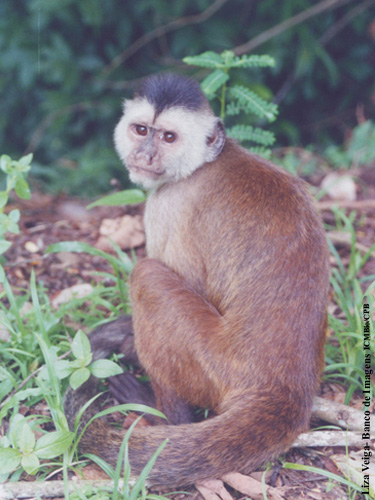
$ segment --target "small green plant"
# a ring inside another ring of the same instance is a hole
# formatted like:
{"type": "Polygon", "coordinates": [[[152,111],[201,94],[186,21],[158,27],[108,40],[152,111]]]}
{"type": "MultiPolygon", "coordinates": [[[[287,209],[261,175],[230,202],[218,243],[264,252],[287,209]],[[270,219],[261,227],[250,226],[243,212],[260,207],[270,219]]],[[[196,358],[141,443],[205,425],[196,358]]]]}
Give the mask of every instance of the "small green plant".
{"type": "MultiPolygon", "coordinates": [[[[6,233],[9,232],[16,234],[20,233],[18,223],[20,216],[20,212],[17,208],[12,210],[7,214],[3,213],[9,199],[10,193],[14,190],[17,196],[23,199],[30,199],[30,190],[26,178],[27,174],[31,167],[32,153],[17,161],[12,159],[7,155],[2,155],[0,159],[0,168],[6,175],[6,186],[4,190],[0,191],[0,255],[2,256],[10,247],[12,243],[6,239],[6,233]]],[[[0,282],[4,281],[4,270],[0,265],[0,282]]]]}
{"type": "Polygon", "coordinates": [[[1,474],[8,474],[16,470],[20,466],[29,474],[33,475],[37,473],[40,467],[40,459],[50,459],[58,457],[68,450],[73,440],[73,434],[68,430],[64,430],[49,432],[37,439],[33,430],[27,419],[22,415],[18,413],[11,419],[8,434],[1,439],[2,448],[0,448],[0,466],[1,474]]]}
{"type": "MultiPolygon", "coordinates": [[[[346,266],[328,236],[328,244],[338,266],[332,268],[331,281],[335,296],[335,301],[342,313],[339,317],[329,314],[329,324],[335,334],[334,339],[338,344],[338,348],[328,342],[326,352],[327,365],[325,371],[325,378],[340,379],[347,385],[346,404],[348,404],[355,390],[362,390],[364,377],[363,331],[362,308],[364,301],[368,299],[372,311],[374,307],[371,291],[375,288],[375,282],[371,276],[359,279],[358,274],[375,250],[375,244],[363,254],[357,247],[356,236],[352,218],[346,216],[339,208],[332,208],[336,218],[336,226],[349,233],[351,238],[350,260],[348,266],[346,266]]],[[[375,325],[370,320],[371,332],[371,345],[374,346],[375,325]]],[[[375,355],[375,350],[372,346],[373,355],[375,355]]]]}
{"type": "MultiPolygon", "coordinates": [[[[69,378],[70,385],[74,390],[81,386],[92,375],[98,378],[107,378],[122,373],[122,369],[117,364],[110,360],[102,359],[97,360],[92,363],[92,356],[90,343],[88,337],[82,330],[78,330],[72,342],[71,347],[72,353],[75,359],[73,361],[63,360],[56,360],[55,367],[56,373],[59,379],[69,378]]],[[[46,375],[46,369],[41,371],[40,376],[46,375]]]]}
{"type": "MultiPolygon", "coordinates": [[[[134,267],[134,263],[125,252],[122,251],[118,245],[112,242],[113,247],[118,257],[113,256],[88,244],[80,242],[66,241],[50,245],[46,250],[47,253],[64,252],[86,253],[103,258],[109,262],[113,269],[115,275],[107,275],[112,281],[115,280],[121,301],[121,306],[124,313],[128,313],[128,304],[127,287],[126,283],[129,275],[134,267]]],[[[120,193],[115,193],[115,195],[121,194],[121,196],[126,196],[126,191],[124,195],[120,193]]],[[[110,194],[106,199],[112,196],[110,194]]],[[[97,203],[100,204],[101,200],[97,203]]]]}
{"type": "MultiPolygon", "coordinates": [[[[182,60],[187,64],[211,69],[212,71],[204,80],[201,85],[203,91],[210,100],[218,97],[220,104],[220,115],[222,119],[242,113],[253,115],[259,119],[265,119],[271,122],[275,120],[278,112],[277,105],[266,101],[250,88],[238,84],[228,85],[231,71],[237,69],[246,69],[264,67],[272,67],[275,63],[273,58],[267,55],[254,55],[238,57],[231,51],[227,50],[220,54],[211,51],[205,52],[197,56],[187,57],[182,60]]],[[[274,134],[249,124],[237,124],[226,129],[228,136],[241,141],[255,143],[249,149],[256,153],[270,156],[270,150],[266,148],[275,142],[274,134]]]]}
{"type": "Polygon", "coordinates": [[[348,168],[352,166],[357,167],[374,163],[375,159],[375,122],[371,120],[367,120],[354,128],[352,135],[347,145],[343,146],[337,146],[333,145],[328,147],[325,151],[324,155],[330,163],[336,167],[340,168],[344,167],[348,168]]]}

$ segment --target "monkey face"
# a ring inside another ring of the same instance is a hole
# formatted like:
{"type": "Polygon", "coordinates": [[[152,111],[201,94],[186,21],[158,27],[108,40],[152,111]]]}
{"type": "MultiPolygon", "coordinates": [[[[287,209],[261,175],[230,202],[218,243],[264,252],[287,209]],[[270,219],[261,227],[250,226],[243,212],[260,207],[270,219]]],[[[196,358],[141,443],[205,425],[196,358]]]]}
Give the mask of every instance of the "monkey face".
{"type": "Polygon", "coordinates": [[[115,130],[115,145],[120,157],[128,169],[130,178],[135,184],[140,184],[147,189],[155,188],[167,182],[175,182],[187,177],[195,170],[208,161],[213,161],[221,151],[225,138],[225,133],[220,121],[215,117],[210,109],[206,107],[194,111],[179,107],[167,108],[158,114],[154,106],[144,98],[138,97],[132,100],[125,101],[124,114],[115,130]]]}

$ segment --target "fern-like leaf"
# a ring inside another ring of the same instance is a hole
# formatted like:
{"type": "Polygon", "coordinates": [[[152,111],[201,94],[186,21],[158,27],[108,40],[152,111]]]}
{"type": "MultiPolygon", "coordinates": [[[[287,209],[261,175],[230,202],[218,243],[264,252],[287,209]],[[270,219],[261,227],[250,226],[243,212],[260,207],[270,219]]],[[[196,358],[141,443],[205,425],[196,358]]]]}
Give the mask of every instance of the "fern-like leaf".
{"type": "Polygon", "coordinates": [[[237,85],[230,89],[230,97],[238,101],[233,105],[228,106],[226,111],[228,115],[238,114],[240,110],[246,113],[253,113],[261,118],[266,117],[271,122],[276,119],[277,111],[277,104],[267,102],[252,91],[242,86],[237,85]]]}
{"type": "Polygon", "coordinates": [[[229,75],[219,69],[217,69],[206,77],[201,84],[201,87],[203,91],[208,98],[212,97],[217,90],[229,79],[229,75]]]}
{"type": "Polygon", "coordinates": [[[231,64],[231,68],[240,68],[261,67],[271,67],[275,66],[275,59],[268,55],[253,55],[249,56],[245,55],[241,57],[236,57],[231,64]]]}
{"type": "Polygon", "coordinates": [[[241,125],[236,125],[227,130],[227,134],[228,136],[237,140],[240,142],[245,141],[252,141],[256,143],[260,144],[264,146],[271,146],[275,141],[275,137],[273,133],[269,131],[262,130],[261,128],[254,127],[247,125],[239,124],[241,125]]]}
{"type": "Polygon", "coordinates": [[[206,67],[207,68],[211,68],[216,69],[223,66],[223,61],[220,55],[212,51],[208,51],[196,56],[190,56],[183,58],[183,62],[189,65],[206,67]]]}
{"type": "Polygon", "coordinates": [[[253,146],[255,147],[250,147],[249,150],[252,153],[262,157],[266,159],[270,159],[271,157],[271,150],[261,147],[253,146]]]}

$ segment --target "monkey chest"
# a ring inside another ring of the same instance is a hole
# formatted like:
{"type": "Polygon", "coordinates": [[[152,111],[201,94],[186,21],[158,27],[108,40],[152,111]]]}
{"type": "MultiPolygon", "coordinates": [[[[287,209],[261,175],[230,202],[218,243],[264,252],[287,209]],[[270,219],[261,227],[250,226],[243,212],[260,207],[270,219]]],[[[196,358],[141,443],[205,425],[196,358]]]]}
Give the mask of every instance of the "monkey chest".
{"type": "Polygon", "coordinates": [[[162,194],[153,193],[147,202],[144,221],[146,234],[146,244],[148,257],[156,259],[162,262],[175,272],[186,279],[188,283],[198,291],[203,289],[202,276],[204,276],[204,264],[201,250],[195,238],[194,219],[191,209],[192,205],[188,203],[182,203],[179,195],[162,196],[162,194]]]}

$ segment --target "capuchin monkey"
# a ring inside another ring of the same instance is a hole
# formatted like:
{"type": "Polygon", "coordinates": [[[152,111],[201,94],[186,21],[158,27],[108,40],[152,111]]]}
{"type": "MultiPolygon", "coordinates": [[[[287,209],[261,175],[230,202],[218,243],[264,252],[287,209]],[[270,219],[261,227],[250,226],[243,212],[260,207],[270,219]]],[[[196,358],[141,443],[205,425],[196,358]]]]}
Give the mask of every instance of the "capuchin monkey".
{"type": "MultiPolygon", "coordinates": [[[[116,148],[133,181],[150,191],[144,217],[148,257],[137,262],[130,279],[130,293],[133,316],[122,318],[95,331],[90,336],[95,359],[119,350],[127,361],[139,362],[150,378],[152,390],[127,373],[111,380],[112,392],[121,403],[144,403],[153,405],[167,416],[167,423],[134,428],[129,441],[129,457],[132,474],[138,475],[161,444],[168,441],[151,471],[148,484],[175,488],[222,477],[231,472],[249,473],[268,460],[287,450],[299,434],[308,428],[312,402],[319,385],[327,323],[326,311],[329,280],[328,254],[322,225],[303,181],[285,172],[271,163],[250,153],[225,136],[223,124],[214,114],[198,83],[181,76],[166,74],[151,76],[142,82],[133,99],[125,101],[123,115],[115,131],[116,148]],[[210,409],[213,417],[195,423],[193,408],[197,407],[210,409]]],[[[80,451],[94,453],[115,466],[123,434],[98,418],[87,429],[80,443],[80,451]]],[[[68,390],[64,408],[71,426],[80,407],[97,392],[96,381],[92,378],[77,391],[68,390]]]]}

